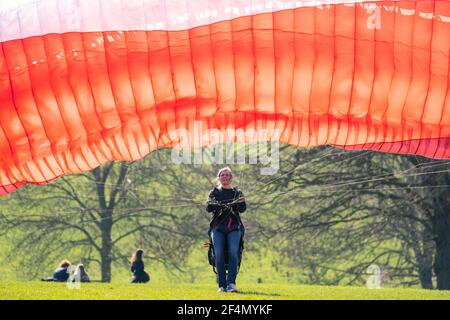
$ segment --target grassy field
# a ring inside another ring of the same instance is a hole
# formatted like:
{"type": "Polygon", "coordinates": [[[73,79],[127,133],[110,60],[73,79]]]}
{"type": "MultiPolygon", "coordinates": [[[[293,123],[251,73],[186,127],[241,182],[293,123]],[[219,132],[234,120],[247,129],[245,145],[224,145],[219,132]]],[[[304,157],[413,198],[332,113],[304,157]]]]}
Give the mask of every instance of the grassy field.
{"type": "Polygon", "coordinates": [[[48,283],[36,281],[26,282],[14,282],[0,282],[0,300],[23,299],[44,299],[48,300],[59,299],[63,300],[68,299],[122,299],[126,300],[133,299],[156,300],[218,300],[222,299],[243,300],[263,300],[267,299],[272,300],[280,299],[287,300],[319,299],[324,300],[332,299],[341,300],[400,300],[422,300],[429,299],[450,300],[450,291],[437,291],[414,289],[397,289],[391,288],[370,290],[362,287],[342,287],[265,284],[240,284],[240,293],[216,293],[216,285],[176,284],[166,285],[153,283],[136,285],[117,283],[106,284],[100,283],[82,283],[79,289],[69,289],[65,283],[48,283]]]}

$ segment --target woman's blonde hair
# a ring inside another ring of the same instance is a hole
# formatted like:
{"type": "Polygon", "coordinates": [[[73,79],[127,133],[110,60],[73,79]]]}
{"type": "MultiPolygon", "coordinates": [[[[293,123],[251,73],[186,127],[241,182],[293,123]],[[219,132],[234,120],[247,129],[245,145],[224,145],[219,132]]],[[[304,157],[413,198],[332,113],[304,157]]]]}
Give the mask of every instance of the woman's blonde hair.
{"type": "Polygon", "coordinates": [[[225,171],[229,171],[229,172],[232,178],[233,175],[230,167],[226,166],[228,167],[224,167],[219,170],[216,177],[216,184],[219,188],[221,186],[220,179],[220,174],[225,171]]]}
{"type": "Polygon", "coordinates": [[[143,249],[137,249],[133,254],[131,258],[131,261],[132,263],[137,261],[141,261],[142,259],[143,253],[144,253],[143,249]]]}

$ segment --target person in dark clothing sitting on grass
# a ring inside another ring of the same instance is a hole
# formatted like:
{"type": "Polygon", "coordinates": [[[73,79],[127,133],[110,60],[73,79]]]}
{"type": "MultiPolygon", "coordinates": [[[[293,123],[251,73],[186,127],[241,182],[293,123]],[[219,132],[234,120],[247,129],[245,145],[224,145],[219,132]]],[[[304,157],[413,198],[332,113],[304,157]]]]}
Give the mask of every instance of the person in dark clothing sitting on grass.
{"type": "Polygon", "coordinates": [[[132,278],[131,283],[146,283],[150,281],[150,277],[148,273],[144,271],[144,264],[142,258],[143,254],[143,250],[142,249],[138,249],[133,255],[131,259],[132,264],[131,267],[131,271],[133,275],[132,278]]]}
{"type": "Polygon", "coordinates": [[[90,282],[90,278],[83,264],[79,264],[76,269],[74,273],[72,282],[90,282]]]}
{"type": "Polygon", "coordinates": [[[70,275],[69,273],[69,269],[71,265],[70,261],[69,261],[65,259],[60,262],[59,266],[54,272],[52,277],[49,277],[41,279],[43,281],[64,282],[67,281],[70,275]]]}

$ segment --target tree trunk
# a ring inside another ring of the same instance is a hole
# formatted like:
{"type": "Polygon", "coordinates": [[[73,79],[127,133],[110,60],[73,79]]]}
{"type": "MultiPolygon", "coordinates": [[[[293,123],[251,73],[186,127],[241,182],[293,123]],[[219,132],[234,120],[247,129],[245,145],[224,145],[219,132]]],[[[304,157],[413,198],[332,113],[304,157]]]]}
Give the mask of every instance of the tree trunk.
{"type": "Polygon", "coordinates": [[[436,236],[435,240],[436,244],[435,267],[435,271],[437,278],[437,289],[442,290],[450,290],[450,218],[449,213],[441,208],[436,208],[435,215],[435,226],[436,236]]]}
{"type": "Polygon", "coordinates": [[[102,237],[101,260],[101,282],[110,282],[111,280],[112,248],[112,240],[111,236],[112,226],[112,213],[109,211],[107,211],[103,218],[101,225],[102,230],[101,231],[102,237]]]}
{"type": "Polygon", "coordinates": [[[419,277],[422,289],[433,289],[433,284],[432,280],[433,272],[433,251],[434,247],[432,241],[428,240],[429,241],[425,240],[423,244],[423,252],[418,260],[419,270],[419,277]]]}
{"type": "Polygon", "coordinates": [[[419,277],[422,289],[433,289],[432,278],[432,266],[428,267],[430,268],[423,268],[419,270],[419,277]]]}
{"type": "Polygon", "coordinates": [[[421,247],[419,258],[417,259],[419,267],[419,277],[422,289],[433,289],[433,284],[432,280],[433,272],[433,263],[434,243],[432,240],[432,235],[431,230],[425,228],[422,233],[422,236],[417,246],[421,247]],[[422,243],[422,246],[419,245],[422,243]]]}
{"type": "MultiPolygon", "coordinates": [[[[450,290],[450,188],[441,189],[441,190],[434,198],[434,207],[435,211],[434,218],[434,226],[436,247],[435,264],[435,271],[437,278],[437,289],[442,290],[450,290]]],[[[448,173],[441,177],[439,182],[444,185],[450,185],[450,174],[448,173]]]]}

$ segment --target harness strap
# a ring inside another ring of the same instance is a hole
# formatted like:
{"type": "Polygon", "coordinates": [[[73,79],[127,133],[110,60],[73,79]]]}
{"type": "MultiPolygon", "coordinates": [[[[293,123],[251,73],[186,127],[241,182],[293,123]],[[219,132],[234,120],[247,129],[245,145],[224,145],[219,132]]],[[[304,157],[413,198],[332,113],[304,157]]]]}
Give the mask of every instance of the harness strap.
{"type": "MultiPolygon", "coordinates": [[[[227,215],[221,220],[213,226],[212,224],[211,227],[212,228],[213,228],[223,223],[228,217],[228,221],[227,230],[230,231],[231,231],[231,227],[232,217],[229,215],[235,215],[238,221],[240,227],[242,224],[241,220],[239,216],[239,215],[234,213],[232,208],[230,208],[230,213],[227,215]]],[[[237,196],[237,191],[235,187],[233,187],[234,194],[233,199],[231,202],[235,201],[237,196]]],[[[223,213],[223,209],[220,209],[219,213],[217,216],[218,219],[222,214],[223,213]]]]}

